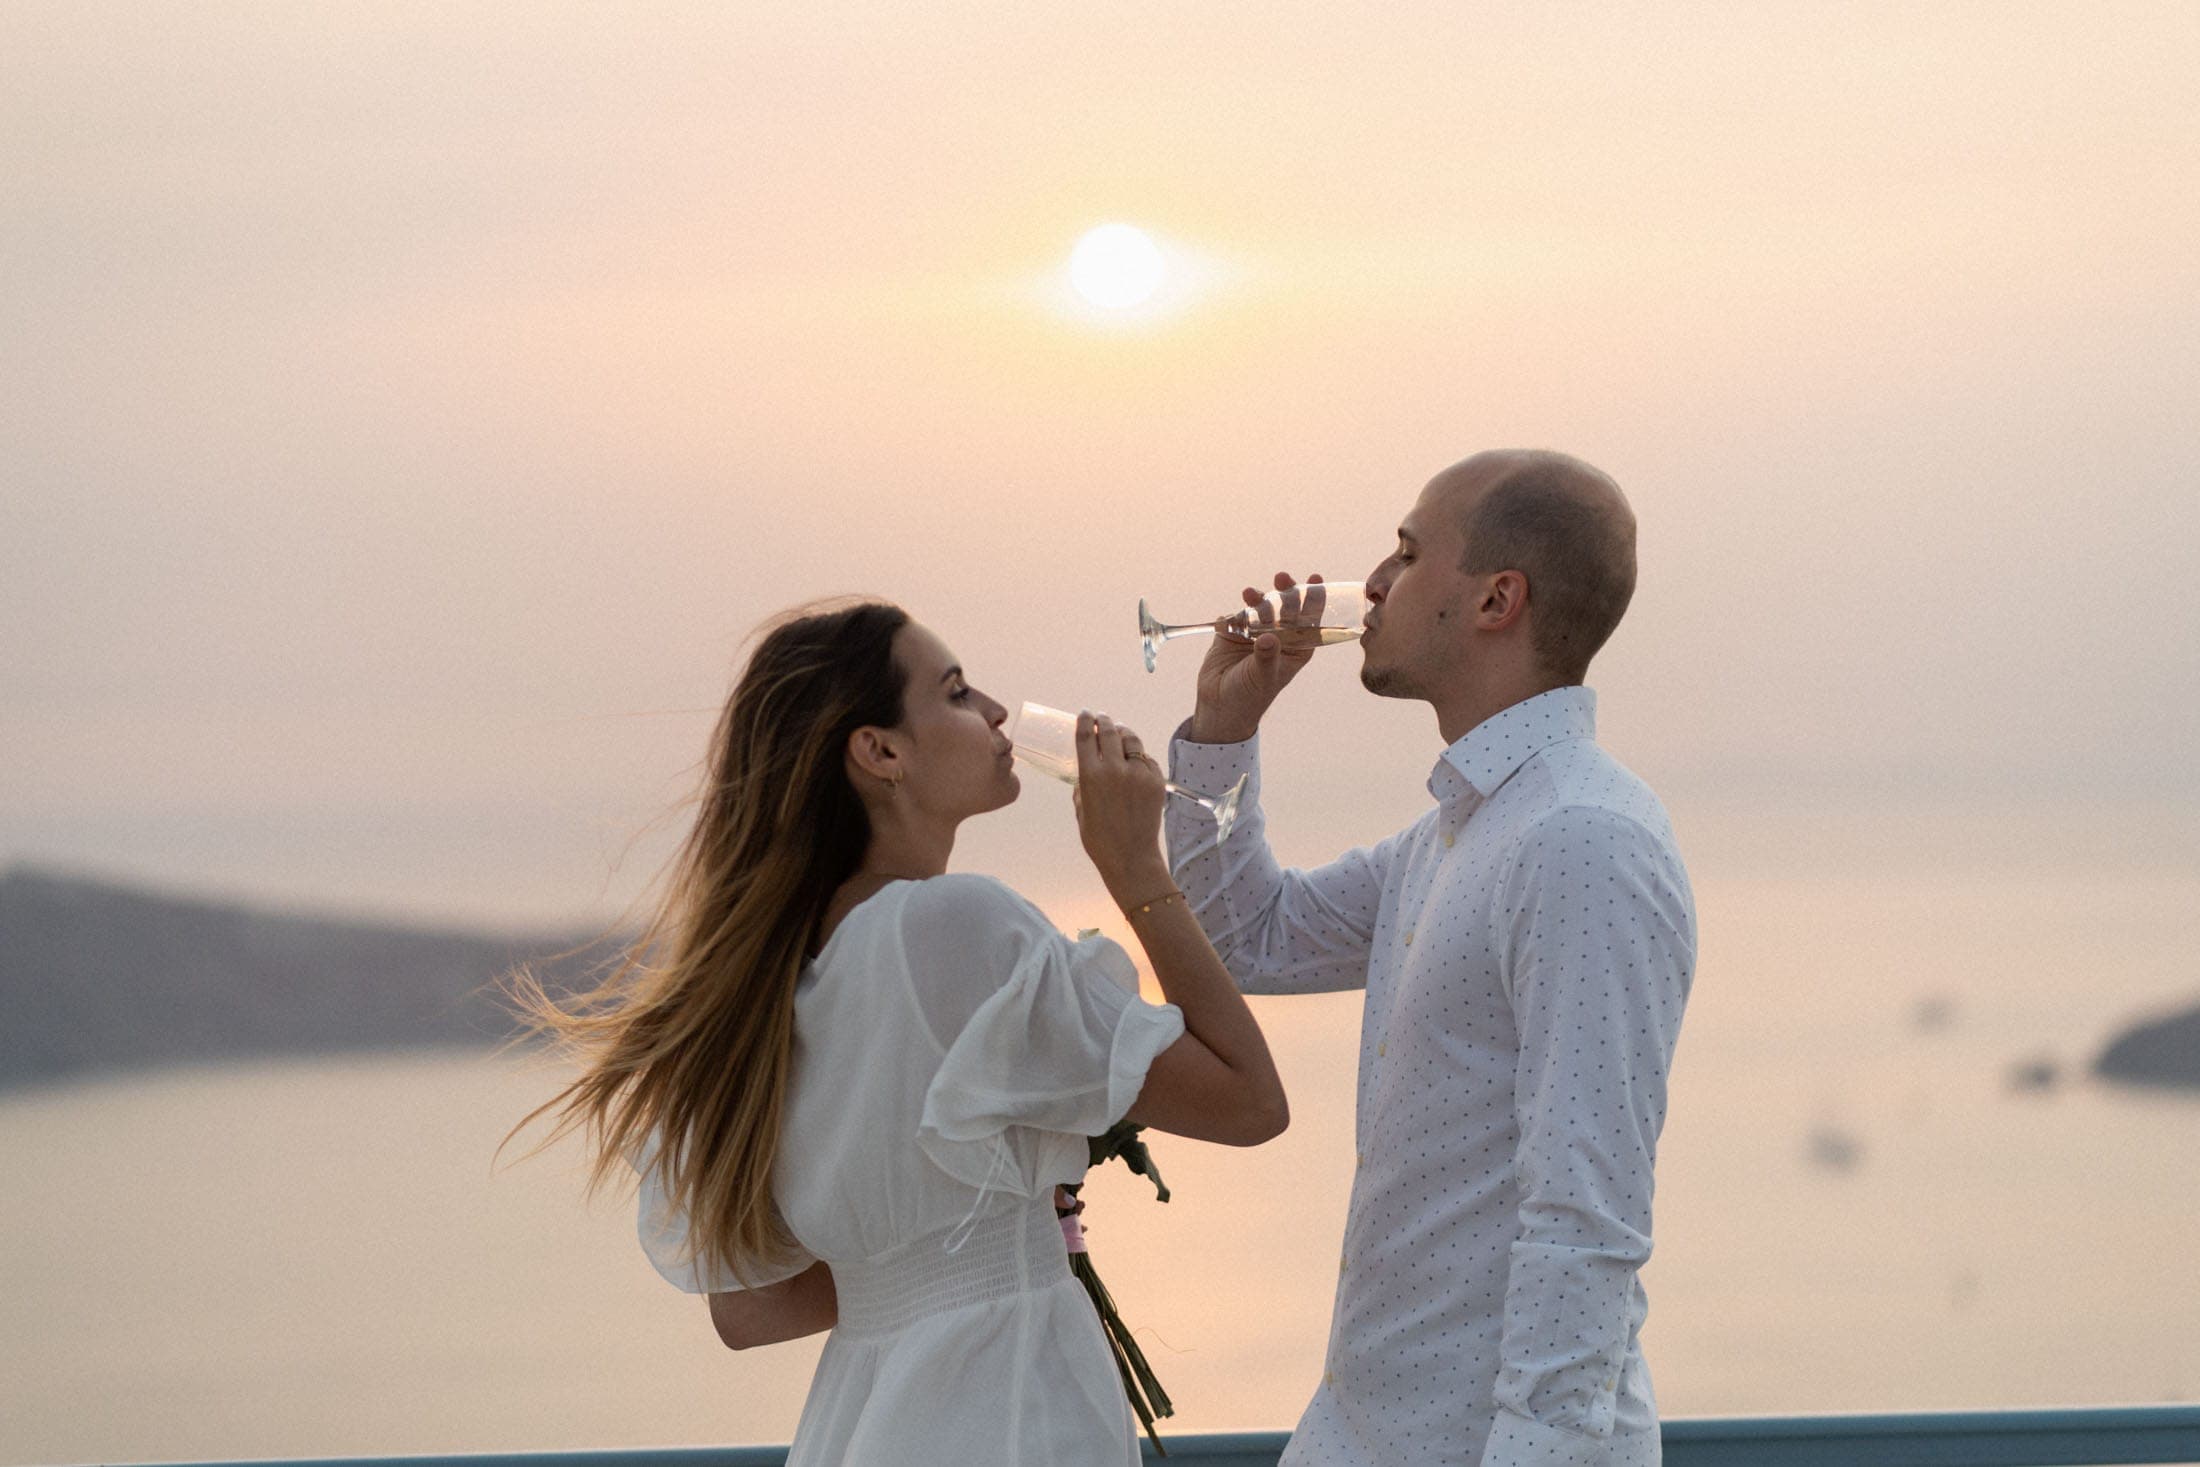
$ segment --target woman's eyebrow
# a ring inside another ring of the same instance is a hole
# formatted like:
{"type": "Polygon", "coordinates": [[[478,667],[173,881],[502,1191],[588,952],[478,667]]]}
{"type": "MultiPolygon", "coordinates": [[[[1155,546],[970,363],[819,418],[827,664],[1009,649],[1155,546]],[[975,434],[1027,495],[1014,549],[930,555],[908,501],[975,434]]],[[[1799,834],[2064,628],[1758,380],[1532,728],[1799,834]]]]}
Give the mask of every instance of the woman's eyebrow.
{"type": "Polygon", "coordinates": [[[945,682],[962,675],[963,670],[959,664],[951,667],[943,674],[941,681],[945,682]]]}

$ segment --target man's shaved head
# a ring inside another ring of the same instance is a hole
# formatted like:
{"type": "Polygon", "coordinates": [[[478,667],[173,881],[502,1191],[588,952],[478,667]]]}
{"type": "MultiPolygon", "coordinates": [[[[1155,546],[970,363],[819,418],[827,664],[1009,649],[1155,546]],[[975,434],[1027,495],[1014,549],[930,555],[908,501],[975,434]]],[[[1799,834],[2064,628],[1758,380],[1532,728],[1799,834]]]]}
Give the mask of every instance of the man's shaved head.
{"type": "Polygon", "coordinates": [[[1456,517],[1464,543],[1460,571],[1473,575],[1513,569],[1526,576],[1533,649],[1548,671],[1568,683],[1583,682],[1590,661],[1619,623],[1631,599],[1636,579],[1634,514],[1615,482],[1600,470],[1570,455],[1545,450],[1496,450],[1475,455],[1441,472],[1432,483],[1456,517]]]}

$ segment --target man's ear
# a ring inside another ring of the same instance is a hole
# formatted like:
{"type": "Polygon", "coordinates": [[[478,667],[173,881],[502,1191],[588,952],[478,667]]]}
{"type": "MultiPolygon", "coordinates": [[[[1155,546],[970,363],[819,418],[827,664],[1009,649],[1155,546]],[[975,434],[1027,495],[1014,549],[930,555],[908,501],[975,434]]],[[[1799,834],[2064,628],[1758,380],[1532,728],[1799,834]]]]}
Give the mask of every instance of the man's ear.
{"type": "Polygon", "coordinates": [[[1529,587],[1525,574],[1516,570],[1504,570],[1494,574],[1478,601],[1476,621],[1478,628],[1485,631],[1500,631],[1512,626],[1525,614],[1529,599],[1529,587]]]}
{"type": "Polygon", "coordinates": [[[900,777],[899,759],[889,731],[872,726],[862,726],[850,734],[845,755],[849,764],[859,774],[883,781],[893,781],[900,777]]]}

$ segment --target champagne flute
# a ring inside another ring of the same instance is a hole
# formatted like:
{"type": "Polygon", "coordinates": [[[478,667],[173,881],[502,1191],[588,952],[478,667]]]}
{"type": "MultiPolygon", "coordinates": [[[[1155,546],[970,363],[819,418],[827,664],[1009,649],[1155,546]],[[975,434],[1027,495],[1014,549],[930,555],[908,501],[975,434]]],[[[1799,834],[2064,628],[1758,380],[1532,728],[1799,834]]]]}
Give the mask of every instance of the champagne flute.
{"type": "MultiPolygon", "coordinates": [[[[1010,729],[1014,755],[1037,771],[1074,786],[1079,777],[1076,731],[1077,715],[1033,702],[1023,702],[1010,729]]],[[[1163,786],[1170,794],[1193,801],[1209,811],[1216,823],[1216,844],[1227,838],[1234,825],[1249,775],[1243,775],[1226,791],[1218,797],[1209,797],[1167,780],[1163,786]]]]}
{"type": "MultiPolygon", "coordinates": [[[[1285,651],[1311,650],[1360,638],[1368,605],[1364,582],[1311,582],[1283,591],[1271,591],[1254,607],[1242,608],[1226,622],[1226,632],[1250,640],[1267,631],[1277,635],[1285,651]]],[[[1138,606],[1140,639],[1146,669],[1153,672],[1161,645],[1177,637],[1215,633],[1214,623],[1166,624],[1153,617],[1142,597],[1138,606]]]]}

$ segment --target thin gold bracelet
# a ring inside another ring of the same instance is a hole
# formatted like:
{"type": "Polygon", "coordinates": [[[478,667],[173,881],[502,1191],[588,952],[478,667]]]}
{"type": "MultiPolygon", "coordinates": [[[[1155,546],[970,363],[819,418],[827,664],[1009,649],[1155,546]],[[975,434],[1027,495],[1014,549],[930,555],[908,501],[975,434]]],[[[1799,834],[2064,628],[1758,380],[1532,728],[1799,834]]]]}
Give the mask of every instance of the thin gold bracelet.
{"type": "Polygon", "coordinates": [[[1157,905],[1164,905],[1171,900],[1184,901],[1184,893],[1176,888],[1136,906],[1135,912],[1128,908],[1124,909],[1127,918],[1148,913],[1157,905]]]}

